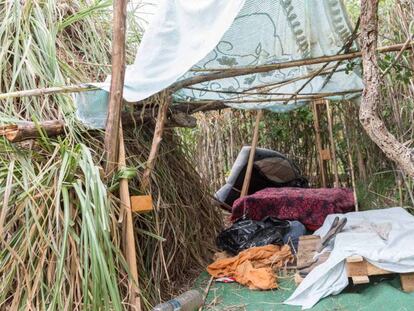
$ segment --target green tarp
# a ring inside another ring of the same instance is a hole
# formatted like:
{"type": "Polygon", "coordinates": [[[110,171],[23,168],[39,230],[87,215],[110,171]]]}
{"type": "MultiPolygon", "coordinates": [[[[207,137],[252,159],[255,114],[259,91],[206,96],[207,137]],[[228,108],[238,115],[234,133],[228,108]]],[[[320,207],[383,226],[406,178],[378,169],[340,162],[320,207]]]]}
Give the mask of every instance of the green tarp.
{"type": "MultiPolygon", "coordinates": [[[[308,310],[315,311],[393,311],[414,310],[414,293],[406,293],[401,290],[400,285],[399,277],[396,276],[389,280],[374,280],[372,283],[354,288],[350,287],[340,294],[322,299],[316,306],[308,310]]],[[[210,289],[205,306],[203,310],[221,310],[229,311],[233,310],[262,311],[275,311],[300,310],[302,308],[285,305],[282,302],[292,294],[295,288],[295,285],[292,277],[279,278],[280,289],[271,291],[253,291],[236,283],[232,283],[226,284],[213,282],[210,289]]],[[[197,288],[204,291],[209,280],[209,274],[203,273],[197,281],[197,288]]]]}

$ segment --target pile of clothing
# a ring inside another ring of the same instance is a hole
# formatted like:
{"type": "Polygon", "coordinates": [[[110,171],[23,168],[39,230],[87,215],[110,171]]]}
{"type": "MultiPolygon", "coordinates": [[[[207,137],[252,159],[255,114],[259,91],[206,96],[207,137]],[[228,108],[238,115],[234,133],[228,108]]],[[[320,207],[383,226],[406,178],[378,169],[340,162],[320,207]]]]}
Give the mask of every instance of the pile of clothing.
{"type": "Polygon", "coordinates": [[[234,279],[235,281],[252,289],[266,290],[278,288],[277,281],[276,272],[287,264],[293,261],[293,256],[288,245],[281,246],[275,245],[268,245],[264,246],[250,248],[241,252],[237,255],[232,257],[226,254],[222,258],[218,259],[212,264],[208,266],[207,271],[215,278],[225,277],[234,279]]]}
{"type": "Polygon", "coordinates": [[[299,222],[295,221],[291,222],[278,220],[267,216],[263,221],[247,220],[242,220],[237,222],[227,229],[221,232],[217,238],[217,245],[223,251],[215,262],[208,267],[208,271],[214,278],[226,278],[226,280],[233,280],[252,289],[266,290],[278,288],[276,274],[279,269],[288,265],[294,262],[294,255],[292,251],[297,245],[299,237],[305,234],[306,228],[299,222]]]}
{"type": "Polygon", "coordinates": [[[300,237],[321,227],[328,215],[351,212],[355,209],[353,191],[345,188],[332,188],[316,189],[308,188],[308,182],[301,174],[297,166],[285,156],[275,151],[264,149],[256,149],[252,181],[249,188],[249,195],[239,198],[248,158],[250,147],[244,147],[238,156],[227,183],[216,193],[215,198],[225,205],[231,204],[231,220],[233,224],[218,235],[217,240],[217,246],[226,253],[225,258],[220,258],[208,267],[208,272],[215,277],[229,277],[240,283],[255,289],[270,289],[277,288],[276,270],[293,262],[300,237]]]}

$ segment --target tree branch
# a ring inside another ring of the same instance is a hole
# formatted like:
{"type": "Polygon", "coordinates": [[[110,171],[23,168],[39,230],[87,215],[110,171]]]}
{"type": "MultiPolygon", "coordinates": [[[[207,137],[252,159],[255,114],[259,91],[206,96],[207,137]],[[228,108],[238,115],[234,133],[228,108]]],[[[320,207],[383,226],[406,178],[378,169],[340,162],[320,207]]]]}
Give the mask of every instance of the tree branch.
{"type": "Polygon", "coordinates": [[[378,114],[378,105],[381,101],[380,84],[381,79],[378,64],[377,47],[378,25],[378,0],[361,0],[361,25],[362,57],[364,72],[364,80],[365,88],[363,92],[362,100],[359,113],[359,118],[362,125],[369,136],[389,158],[398,164],[402,170],[414,178],[414,160],[412,150],[401,143],[389,132],[384,123],[380,118],[378,114]]]}

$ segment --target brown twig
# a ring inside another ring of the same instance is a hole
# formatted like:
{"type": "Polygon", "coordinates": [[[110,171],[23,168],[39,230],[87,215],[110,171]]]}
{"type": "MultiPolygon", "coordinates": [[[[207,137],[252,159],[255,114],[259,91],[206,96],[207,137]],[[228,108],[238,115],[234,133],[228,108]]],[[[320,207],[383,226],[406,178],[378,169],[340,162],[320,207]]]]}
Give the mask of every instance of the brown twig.
{"type": "Polygon", "coordinates": [[[162,139],[163,134],[168,111],[171,100],[171,94],[166,90],[159,94],[159,108],[151,149],[143,175],[141,186],[143,191],[147,191],[150,183],[150,179],[155,162],[162,139]]]}

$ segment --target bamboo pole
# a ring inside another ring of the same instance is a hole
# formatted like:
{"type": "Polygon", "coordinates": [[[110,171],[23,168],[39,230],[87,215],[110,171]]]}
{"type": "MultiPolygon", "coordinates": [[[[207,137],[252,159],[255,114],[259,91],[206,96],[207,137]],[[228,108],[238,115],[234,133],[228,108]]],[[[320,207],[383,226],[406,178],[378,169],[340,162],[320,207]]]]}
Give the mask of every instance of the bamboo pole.
{"type": "Polygon", "coordinates": [[[322,185],[325,189],[326,185],[326,175],[325,173],[323,160],[322,153],[322,145],[320,133],[319,120],[318,110],[316,101],[312,102],[313,111],[314,119],[313,117],[314,122],[315,136],[316,140],[316,144],[318,156],[318,161],[320,169],[322,185]]]}
{"type": "Polygon", "coordinates": [[[119,145],[119,133],[121,112],[123,97],[123,91],[125,71],[125,50],[126,28],[126,20],[127,0],[116,0],[114,3],[113,31],[112,60],[112,73],[108,109],[108,115],[106,124],[105,139],[106,169],[106,174],[109,178],[113,174],[117,166],[119,145]]]}
{"type": "MultiPolygon", "coordinates": [[[[120,213],[125,217],[122,217],[123,227],[123,239],[124,253],[129,269],[130,278],[129,283],[129,302],[131,310],[140,311],[141,307],[140,292],[138,282],[138,271],[136,257],[135,238],[133,220],[128,182],[128,179],[123,178],[119,180],[120,194],[121,209],[120,213]]],[[[119,160],[118,169],[121,170],[126,167],[125,150],[124,140],[122,127],[122,123],[119,132],[119,160]]]]}
{"type": "Polygon", "coordinates": [[[324,101],[326,105],[328,124],[329,137],[331,148],[331,154],[333,162],[333,168],[335,180],[334,183],[334,187],[337,188],[339,187],[339,178],[337,162],[335,144],[333,134],[333,128],[332,111],[330,105],[329,100],[324,101]]]}
{"type": "Polygon", "coordinates": [[[260,119],[261,120],[263,114],[263,110],[258,110],[256,118],[252,143],[248,161],[248,165],[247,165],[245,177],[242,188],[241,193],[241,197],[247,196],[249,188],[252,174],[252,173],[256,149],[258,143],[260,119]]]}
{"type": "MultiPolygon", "coordinates": [[[[125,152],[122,129],[121,116],[121,112],[123,97],[123,92],[125,69],[125,58],[126,18],[127,0],[115,0],[114,5],[113,32],[112,61],[112,73],[108,113],[105,135],[106,173],[107,177],[111,176],[117,167],[123,167],[126,165],[125,160],[125,152]]],[[[128,181],[124,179],[119,182],[123,184],[120,193],[121,204],[124,206],[126,214],[126,222],[123,229],[125,235],[123,236],[125,256],[128,264],[130,274],[129,281],[129,302],[131,310],[141,311],[141,307],[138,287],[138,275],[137,266],[133,223],[128,185],[128,181]]]]}

